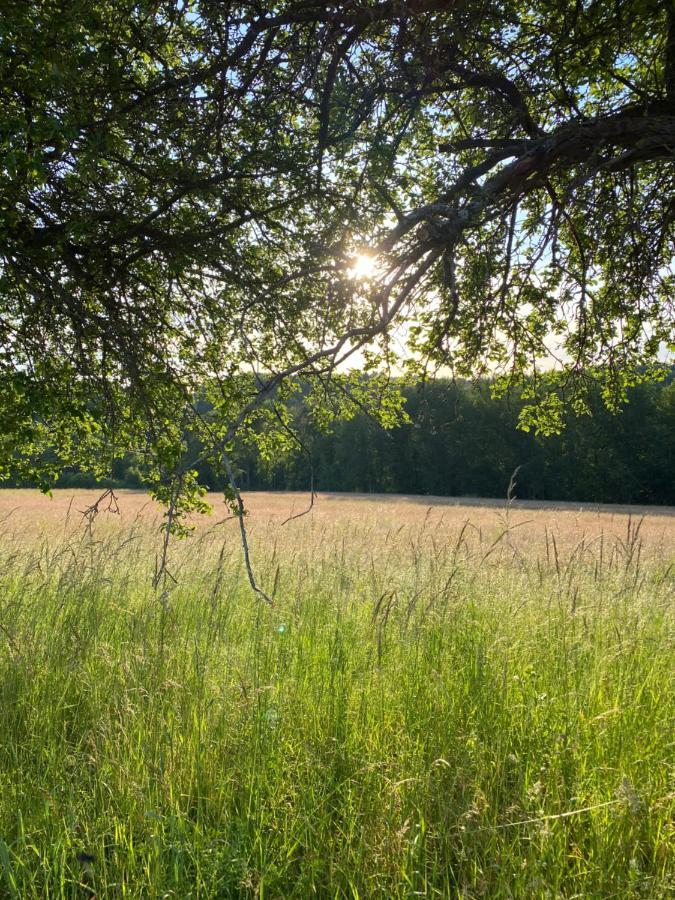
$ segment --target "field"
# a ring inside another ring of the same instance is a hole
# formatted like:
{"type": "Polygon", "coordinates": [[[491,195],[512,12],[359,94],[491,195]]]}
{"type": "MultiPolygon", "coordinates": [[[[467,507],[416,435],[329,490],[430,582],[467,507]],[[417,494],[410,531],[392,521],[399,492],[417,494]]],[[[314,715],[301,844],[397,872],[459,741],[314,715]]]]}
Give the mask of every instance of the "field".
{"type": "Polygon", "coordinates": [[[80,513],[95,500],[95,492],[61,492],[52,501],[30,491],[2,491],[0,500],[0,896],[19,898],[93,897],[258,898],[667,898],[675,891],[673,710],[675,510],[640,511],[452,503],[426,498],[320,496],[310,514],[282,523],[307,505],[305,495],[250,495],[248,520],[253,568],[273,606],[255,599],[245,577],[238,529],[217,498],[213,516],[195,523],[194,535],[170,546],[168,582],[153,589],[162,513],[142,494],[119,492],[119,514],[102,511],[87,523],[80,513]]]}

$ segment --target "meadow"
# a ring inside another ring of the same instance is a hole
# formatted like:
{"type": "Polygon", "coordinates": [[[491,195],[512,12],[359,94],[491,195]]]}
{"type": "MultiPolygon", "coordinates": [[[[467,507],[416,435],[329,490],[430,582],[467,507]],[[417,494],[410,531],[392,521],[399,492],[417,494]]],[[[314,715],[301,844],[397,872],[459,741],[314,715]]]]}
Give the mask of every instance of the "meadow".
{"type": "Polygon", "coordinates": [[[170,545],[169,580],[153,588],[162,514],[142,493],[120,492],[118,511],[82,518],[95,492],[60,492],[51,501],[33,491],[0,492],[0,896],[12,898],[487,898],[667,898],[675,892],[675,766],[673,718],[675,511],[447,502],[435,499],[320,496],[310,514],[288,520],[308,503],[302,494],[253,494],[246,498],[253,566],[261,587],[275,599],[271,607],[255,598],[246,580],[237,526],[216,497],[214,515],[196,522],[193,536],[170,545]]]}

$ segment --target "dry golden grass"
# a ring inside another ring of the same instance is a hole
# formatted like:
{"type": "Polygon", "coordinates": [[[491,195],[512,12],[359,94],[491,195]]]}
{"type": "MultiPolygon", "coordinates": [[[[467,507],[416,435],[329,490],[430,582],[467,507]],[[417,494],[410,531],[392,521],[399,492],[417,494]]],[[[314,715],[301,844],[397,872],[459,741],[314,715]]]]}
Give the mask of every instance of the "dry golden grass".
{"type": "MultiPolygon", "coordinates": [[[[602,539],[624,542],[631,539],[637,526],[644,555],[668,557],[675,546],[675,509],[671,507],[638,507],[516,501],[509,506],[505,501],[465,498],[390,495],[318,494],[311,512],[286,523],[287,518],[303,513],[308,507],[309,495],[297,492],[252,492],[245,495],[248,526],[253,536],[280,529],[290,538],[293,532],[304,539],[308,532],[326,531],[333,538],[338,534],[348,534],[351,527],[358,524],[359,532],[368,534],[371,549],[389,541],[393,533],[407,532],[419,540],[420,530],[431,540],[455,541],[459,531],[465,528],[467,541],[474,537],[487,546],[508,528],[510,541],[527,555],[544,549],[548,536],[554,535],[558,551],[568,553],[581,542],[586,546],[602,539]]],[[[29,489],[0,490],[0,520],[3,530],[25,540],[54,532],[55,525],[69,532],[85,526],[82,512],[101,496],[101,490],[61,490],[48,497],[29,489]]],[[[118,514],[107,511],[107,501],[102,504],[96,528],[126,528],[139,519],[149,525],[161,526],[163,510],[145,492],[122,490],[117,492],[118,514]]],[[[237,530],[219,493],[207,495],[213,509],[212,515],[195,517],[194,523],[198,531],[217,529],[230,530],[234,538],[237,530]]]]}

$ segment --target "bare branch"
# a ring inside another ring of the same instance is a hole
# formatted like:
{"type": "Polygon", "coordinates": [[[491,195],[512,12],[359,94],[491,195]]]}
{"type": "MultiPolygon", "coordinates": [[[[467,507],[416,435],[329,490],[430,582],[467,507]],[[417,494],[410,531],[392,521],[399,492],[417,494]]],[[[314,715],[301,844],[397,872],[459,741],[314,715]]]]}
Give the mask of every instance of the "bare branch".
{"type": "Polygon", "coordinates": [[[230,487],[234,495],[237,506],[238,513],[237,517],[239,522],[240,533],[245,565],[248,579],[251,589],[269,605],[273,604],[272,600],[257,584],[251,565],[247,531],[244,519],[246,512],[241,494],[238,488],[233,470],[228,455],[224,452],[223,460],[228,477],[230,487]]]}

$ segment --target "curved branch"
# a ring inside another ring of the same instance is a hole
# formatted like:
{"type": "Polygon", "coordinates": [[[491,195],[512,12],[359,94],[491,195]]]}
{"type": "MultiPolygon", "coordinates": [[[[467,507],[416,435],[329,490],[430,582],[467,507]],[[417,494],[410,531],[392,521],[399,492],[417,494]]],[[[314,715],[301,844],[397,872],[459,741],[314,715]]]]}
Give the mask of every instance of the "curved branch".
{"type": "Polygon", "coordinates": [[[453,245],[459,233],[473,225],[481,212],[502,197],[512,201],[540,187],[552,172],[564,170],[593,158],[597,163],[587,171],[590,176],[603,169],[622,168],[657,159],[675,162],[675,102],[666,101],[653,104],[649,115],[639,108],[631,107],[612,115],[592,119],[566,123],[551,133],[526,143],[527,152],[505,166],[476,188],[475,180],[489,171],[507,155],[512,155],[511,147],[500,149],[482,164],[466,169],[438,201],[407,213],[380,245],[381,252],[388,252],[415,226],[425,220],[433,225],[432,234],[442,246],[453,245]],[[610,151],[621,148],[621,154],[603,160],[598,153],[604,149],[610,151]]]}

